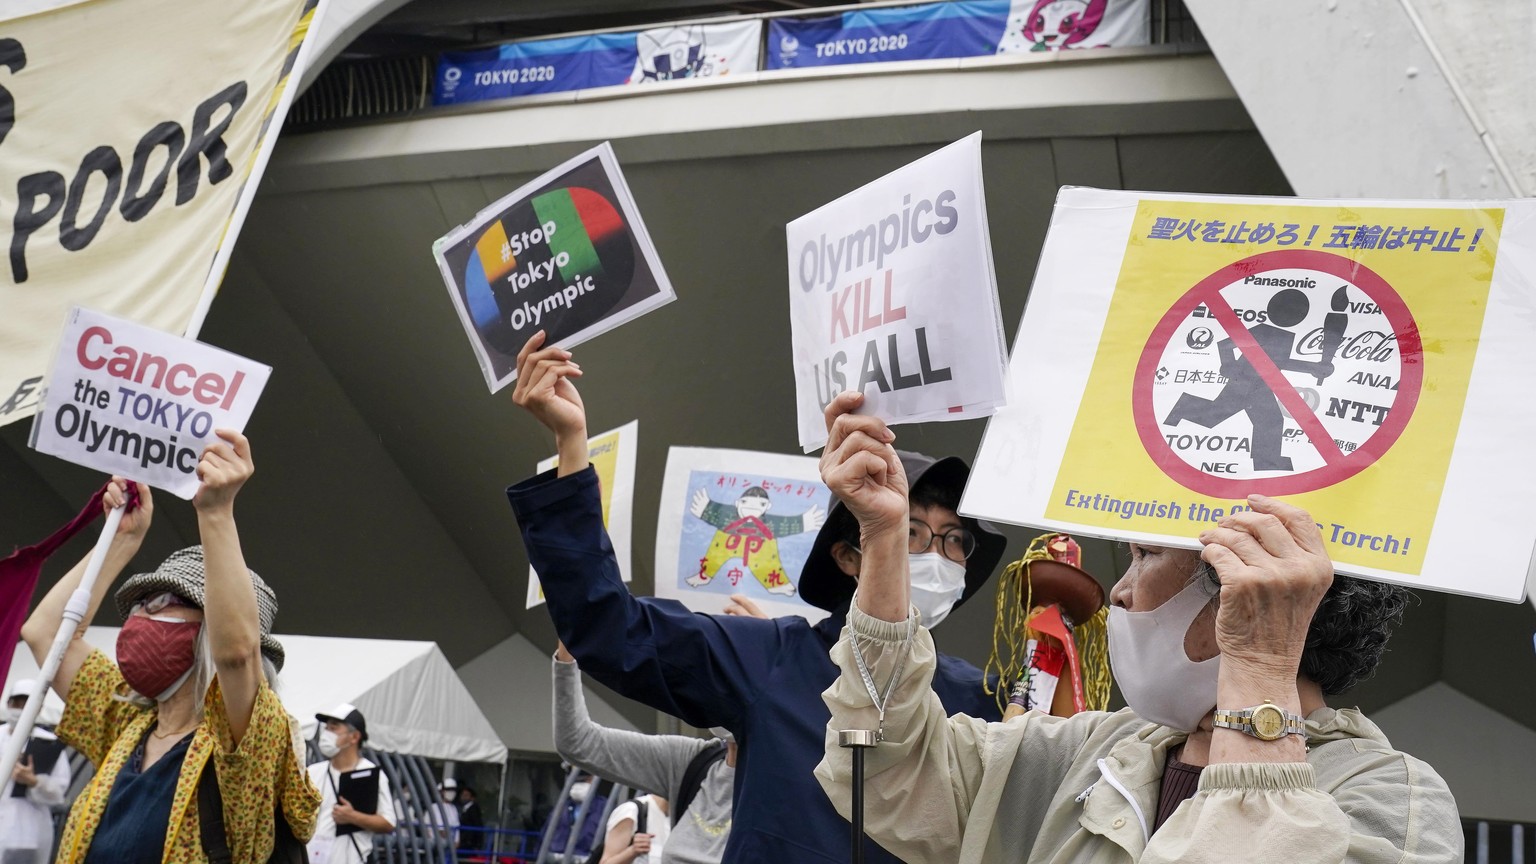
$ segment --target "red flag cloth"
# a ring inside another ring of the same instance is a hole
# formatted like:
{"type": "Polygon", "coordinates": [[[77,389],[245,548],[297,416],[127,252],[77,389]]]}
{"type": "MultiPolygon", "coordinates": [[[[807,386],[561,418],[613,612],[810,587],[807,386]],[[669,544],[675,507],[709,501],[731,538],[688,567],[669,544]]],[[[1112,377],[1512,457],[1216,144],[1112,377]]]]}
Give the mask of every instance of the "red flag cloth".
{"type": "MultiPolygon", "coordinates": [[[[22,625],[25,621],[42,566],[49,556],[102,513],[102,499],[106,490],[105,486],[94,494],[84,509],[68,523],[40,543],[19,549],[0,563],[0,681],[6,680],[22,625]]],[[[137,486],[129,485],[129,509],[137,503],[137,486]]]]}

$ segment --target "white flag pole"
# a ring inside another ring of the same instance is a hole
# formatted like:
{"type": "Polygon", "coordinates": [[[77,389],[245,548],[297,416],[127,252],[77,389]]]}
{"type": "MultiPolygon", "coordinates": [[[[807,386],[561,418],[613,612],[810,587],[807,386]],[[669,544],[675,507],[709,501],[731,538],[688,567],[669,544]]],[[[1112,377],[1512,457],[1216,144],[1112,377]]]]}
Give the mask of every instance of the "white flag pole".
{"type": "MultiPolygon", "coordinates": [[[[197,339],[219,285],[286,116],[296,95],[297,86],[314,52],[316,40],[311,38],[331,0],[319,0],[269,123],[255,155],[254,161],[204,283],[201,295],[183,335],[197,339]]],[[[0,756],[0,785],[9,779],[39,715],[48,688],[62,661],[62,657],[88,612],[93,589],[105,561],[107,551],[123,516],[120,506],[109,513],[80,584],[71,597],[33,690],[0,756]]]]}

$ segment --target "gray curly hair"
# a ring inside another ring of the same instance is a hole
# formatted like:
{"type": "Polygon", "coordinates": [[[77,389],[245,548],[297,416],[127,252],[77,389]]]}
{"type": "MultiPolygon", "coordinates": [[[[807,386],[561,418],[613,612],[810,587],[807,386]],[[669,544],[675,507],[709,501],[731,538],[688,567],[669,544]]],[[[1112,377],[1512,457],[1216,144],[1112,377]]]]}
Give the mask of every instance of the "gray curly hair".
{"type": "MultiPolygon", "coordinates": [[[[1393,630],[1401,622],[1412,594],[1401,587],[1335,573],[1332,584],[1319,605],[1310,624],[1298,672],[1319,685],[1325,695],[1332,696],[1342,694],[1374,676],[1393,630]]],[[[1207,581],[1213,595],[1219,591],[1220,581],[1213,567],[1201,559],[1192,577],[1207,581]]]]}

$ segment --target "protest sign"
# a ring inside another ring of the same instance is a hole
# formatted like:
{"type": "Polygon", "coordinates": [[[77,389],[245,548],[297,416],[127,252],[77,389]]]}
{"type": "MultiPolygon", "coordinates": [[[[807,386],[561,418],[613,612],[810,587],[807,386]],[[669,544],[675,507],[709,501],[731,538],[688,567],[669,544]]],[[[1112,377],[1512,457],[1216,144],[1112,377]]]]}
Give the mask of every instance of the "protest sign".
{"type": "Polygon", "coordinates": [[[745,594],[771,616],[800,615],[815,623],[828,613],[799,599],[798,578],[832,502],[830,491],[821,482],[816,458],[724,449],[672,447],[669,452],[658,519],[655,567],[657,597],[676,599],[696,612],[722,613],[732,594],[745,594]]]}
{"type": "Polygon", "coordinates": [[[200,319],[200,298],[210,299],[281,125],[303,40],[316,11],[315,0],[252,0],[232,6],[200,0],[86,0],[72,3],[0,3],[0,190],[0,247],[9,251],[0,273],[0,424],[23,419],[35,411],[59,322],[74,303],[178,334],[200,319]]]}
{"type": "Polygon", "coordinates": [[[751,20],[706,24],[689,24],[627,32],[603,33],[516,42],[471,52],[445,52],[439,57],[433,99],[435,105],[447,105],[602,87],[644,84],[756,72],[759,64],[762,21],[751,20]]]}
{"type": "Polygon", "coordinates": [[[270,375],[270,367],[196,341],[167,334],[142,325],[76,307],[70,310],[33,427],[30,444],[35,450],[107,473],[125,476],[190,500],[198,489],[197,465],[205,445],[218,441],[215,429],[243,430],[270,375]]]}
{"type": "MultiPolygon", "coordinates": [[[[589,439],[589,458],[599,480],[603,518],[623,581],[628,582],[632,579],[632,549],[633,502],[638,440],[638,421],[631,421],[623,426],[589,439]]],[[[546,601],[536,572],[530,567],[525,609],[531,609],[546,601]]],[[[538,462],[537,471],[542,473],[558,467],[558,455],[538,462]]]]}
{"type": "Polygon", "coordinates": [[[1536,203],[1323,201],[1064,189],[1060,194],[1010,366],[1010,403],[990,423],[961,507],[966,515],[1154,544],[1197,548],[1196,535],[1224,515],[1243,510],[1248,493],[1281,497],[1310,511],[1340,573],[1509,601],[1521,597],[1536,540],[1536,519],[1506,493],[1536,481],[1536,412],[1519,393],[1536,374],[1536,345],[1522,329],[1533,288],[1536,203]]]}
{"type": "Polygon", "coordinates": [[[800,443],[808,453],[826,442],[823,408],[840,392],[857,389],[866,393],[864,412],[893,423],[967,419],[990,414],[1004,399],[1005,350],[982,186],[980,132],[907,165],[787,225],[790,307],[800,443]]]}
{"type": "Polygon", "coordinates": [[[497,391],[516,378],[516,356],[528,338],[541,329],[548,333],[546,343],[570,348],[676,298],[609,145],[605,142],[557,167],[501,199],[433,244],[433,253],[491,392],[497,391]]]}
{"type": "Polygon", "coordinates": [[[813,18],[780,17],[769,20],[767,69],[776,69],[1023,53],[1067,49],[1145,45],[1150,41],[1150,3],[1145,0],[966,0],[857,10],[813,18]]]}

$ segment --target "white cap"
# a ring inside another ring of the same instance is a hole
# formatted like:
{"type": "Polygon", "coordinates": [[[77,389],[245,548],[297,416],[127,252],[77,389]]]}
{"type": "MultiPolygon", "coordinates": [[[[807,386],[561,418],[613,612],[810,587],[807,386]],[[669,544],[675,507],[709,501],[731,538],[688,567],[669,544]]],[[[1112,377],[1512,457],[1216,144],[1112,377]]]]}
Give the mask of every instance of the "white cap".
{"type": "Polygon", "coordinates": [[[24,678],[13,680],[7,696],[7,701],[20,696],[29,698],[36,683],[36,679],[24,678]]]}

